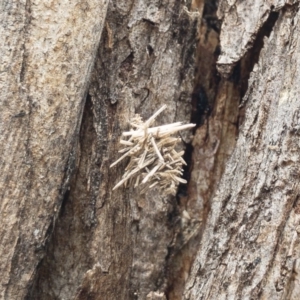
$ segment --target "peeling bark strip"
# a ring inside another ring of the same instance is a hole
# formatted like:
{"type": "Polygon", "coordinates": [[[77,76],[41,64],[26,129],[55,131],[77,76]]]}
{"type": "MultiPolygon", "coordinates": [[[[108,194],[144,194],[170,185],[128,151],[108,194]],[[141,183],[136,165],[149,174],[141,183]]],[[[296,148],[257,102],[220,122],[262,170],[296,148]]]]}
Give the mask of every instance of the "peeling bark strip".
{"type": "MultiPolygon", "coordinates": [[[[300,222],[299,207],[300,145],[299,141],[300,115],[299,89],[300,73],[300,41],[299,36],[300,16],[298,4],[293,6],[287,6],[282,9],[269,39],[265,39],[265,44],[251,77],[249,90],[246,96],[247,104],[245,120],[234,152],[229,162],[218,190],[212,201],[211,212],[202,238],[201,245],[184,294],[185,299],[298,299],[300,294],[299,279],[299,264],[300,254],[299,232],[300,222]]],[[[227,54],[227,44],[223,40],[223,51],[227,54]]],[[[240,29],[231,27],[231,32],[240,33],[240,29]]],[[[238,45],[230,43],[228,50],[238,45]]],[[[249,10],[250,16],[255,14],[249,10]]]]}
{"type": "Polygon", "coordinates": [[[1,1],[0,8],[0,89],[1,93],[0,104],[1,117],[0,122],[0,194],[1,202],[0,221],[0,299],[23,299],[32,281],[37,265],[43,256],[43,250],[60,206],[60,200],[66,188],[74,159],[73,150],[83,107],[83,101],[90,73],[101,34],[108,2],[107,0],[93,1],[31,1],[1,1]]]}

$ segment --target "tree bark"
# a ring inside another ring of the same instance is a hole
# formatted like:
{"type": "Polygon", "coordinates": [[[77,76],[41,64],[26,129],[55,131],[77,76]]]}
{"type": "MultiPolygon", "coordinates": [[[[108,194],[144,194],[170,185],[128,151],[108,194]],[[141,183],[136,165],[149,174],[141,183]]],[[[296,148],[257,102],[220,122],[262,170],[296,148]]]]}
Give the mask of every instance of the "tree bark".
{"type": "MultiPolygon", "coordinates": [[[[182,0],[149,1],[110,1],[103,32],[90,84],[81,128],[76,171],[65,199],[44,259],[35,280],[35,284],[30,293],[30,299],[165,299],[165,292],[167,285],[167,269],[168,257],[175,240],[178,229],[178,215],[175,197],[164,197],[154,188],[144,197],[134,190],[122,188],[112,191],[113,186],[120,180],[126,162],[110,170],[109,165],[117,159],[120,148],[119,139],[122,132],[128,129],[128,121],[138,112],[145,120],[164,104],[168,105],[167,113],[160,115],[157,123],[169,123],[177,121],[189,122],[191,109],[190,98],[194,84],[195,49],[199,14],[190,10],[182,0]]],[[[185,142],[189,142],[191,132],[182,135],[185,142]]]]}
{"type": "Polygon", "coordinates": [[[220,72],[227,77],[236,62],[243,55],[249,42],[254,39],[262,23],[262,19],[251,18],[259,15],[257,10],[263,7],[268,15],[272,10],[278,10],[279,16],[269,37],[264,39],[264,45],[250,78],[247,93],[243,100],[246,104],[246,112],[244,124],[241,128],[234,152],[227,164],[222,180],[211,202],[211,210],[201,239],[201,243],[184,294],[185,299],[298,299],[300,294],[298,283],[299,255],[299,185],[297,179],[299,175],[299,102],[297,98],[299,75],[299,35],[296,29],[299,25],[298,3],[292,4],[268,6],[267,2],[257,1],[261,4],[251,8],[244,1],[226,8],[220,3],[223,20],[221,37],[222,53],[218,60],[220,72]],[[240,28],[255,28],[255,32],[250,30],[251,36],[244,35],[240,28]],[[237,28],[232,26],[235,19],[240,19],[237,28]],[[238,54],[233,60],[231,53],[238,54]],[[235,36],[229,43],[229,36],[235,36]]]}
{"type": "Polygon", "coordinates": [[[108,1],[88,1],[81,2],[56,1],[2,1],[0,5],[0,34],[1,40],[0,49],[1,57],[0,88],[1,92],[0,147],[1,166],[0,181],[1,200],[0,253],[0,299],[24,299],[30,288],[38,265],[45,252],[45,247],[54,227],[63,196],[69,183],[70,174],[74,164],[75,148],[82,112],[86,90],[103,26],[108,1]]]}
{"type": "Polygon", "coordinates": [[[27,1],[20,3],[2,3],[0,13],[1,60],[0,84],[1,90],[0,145],[1,163],[0,186],[1,196],[0,299],[158,299],[299,299],[299,183],[299,104],[297,100],[299,76],[299,1],[229,1],[127,0],[97,1],[89,0],[82,2],[27,1]],[[163,195],[155,188],[143,195],[133,188],[111,189],[120,179],[126,165],[125,161],[115,168],[108,168],[119,156],[119,137],[128,127],[128,121],[138,112],[145,120],[164,104],[168,105],[168,111],[159,116],[158,124],[178,121],[193,122],[198,125],[191,140],[190,132],[182,133],[182,148],[186,149],[185,158],[189,164],[183,175],[189,182],[187,186],[179,186],[176,197],[163,195]]]}

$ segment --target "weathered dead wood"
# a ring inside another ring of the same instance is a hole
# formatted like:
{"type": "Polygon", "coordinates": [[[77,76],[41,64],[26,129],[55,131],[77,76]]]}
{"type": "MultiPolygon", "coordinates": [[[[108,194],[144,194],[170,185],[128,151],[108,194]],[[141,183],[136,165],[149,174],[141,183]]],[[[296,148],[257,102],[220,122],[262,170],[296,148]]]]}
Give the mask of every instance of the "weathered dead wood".
{"type": "Polygon", "coordinates": [[[0,162],[1,166],[0,179],[0,194],[1,200],[0,221],[0,299],[24,299],[32,282],[37,266],[44,254],[44,247],[54,225],[61,203],[61,199],[67,187],[71,171],[74,166],[74,148],[78,134],[78,126],[80,122],[87,85],[103,26],[108,1],[88,1],[0,1],[0,89],[1,93],[0,104],[0,162]]]}
{"type": "MultiPolygon", "coordinates": [[[[299,118],[300,104],[298,100],[300,72],[298,67],[300,56],[299,34],[297,30],[299,23],[298,5],[286,5],[282,10],[269,39],[265,38],[265,44],[250,79],[248,92],[244,99],[247,103],[245,121],[240,133],[235,150],[227,165],[222,181],[211,203],[211,210],[198,253],[184,295],[186,299],[298,299],[300,294],[298,283],[299,247],[299,182],[300,169],[299,118]]],[[[229,49],[237,47],[237,43],[230,42],[229,49]]],[[[222,49],[227,53],[225,42],[222,49]]]]}

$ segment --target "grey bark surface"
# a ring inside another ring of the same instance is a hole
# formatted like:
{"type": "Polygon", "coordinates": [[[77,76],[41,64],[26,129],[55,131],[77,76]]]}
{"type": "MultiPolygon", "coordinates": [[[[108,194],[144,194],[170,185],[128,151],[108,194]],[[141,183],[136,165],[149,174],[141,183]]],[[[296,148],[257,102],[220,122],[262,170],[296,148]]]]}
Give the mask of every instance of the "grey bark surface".
{"type": "MultiPolygon", "coordinates": [[[[286,3],[279,12],[279,16],[269,38],[265,37],[264,45],[250,78],[247,92],[243,100],[246,104],[245,120],[240,132],[234,151],[226,166],[225,172],[218,188],[211,200],[211,208],[198,251],[184,294],[184,299],[298,299],[300,294],[299,281],[299,183],[299,103],[298,99],[299,65],[299,35],[297,29],[299,25],[299,4],[290,5],[286,3]]],[[[230,27],[222,26],[221,41],[223,56],[239,47],[238,40],[243,38],[243,31],[230,27]],[[230,43],[222,40],[222,33],[227,36],[240,36],[230,43]],[[225,27],[228,32],[224,33],[225,27]]],[[[224,17],[230,19],[235,16],[234,12],[242,8],[246,2],[240,2],[224,17]]],[[[248,11],[247,23],[256,22],[251,16],[255,15],[255,11],[248,11]]],[[[220,69],[227,77],[228,71],[220,69]]]]}
{"type": "MultiPolygon", "coordinates": [[[[119,139],[122,132],[128,129],[128,121],[138,112],[145,120],[164,104],[168,104],[168,109],[158,119],[159,124],[170,123],[176,121],[190,122],[190,97],[194,84],[194,76],[197,26],[199,13],[190,12],[184,1],[167,0],[163,1],[110,1],[104,28],[90,84],[81,130],[76,171],[65,199],[61,215],[57,222],[46,256],[41,264],[34,286],[30,295],[32,299],[164,299],[167,285],[167,266],[169,253],[173,246],[178,228],[178,215],[175,197],[162,197],[155,188],[143,196],[136,190],[122,188],[112,191],[113,186],[119,181],[126,165],[126,161],[111,170],[109,166],[119,155],[119,139]]],[[[182,134],[184,141],[188,142],[190,133],[182,134]]]]}
{"type": "Polygon", "coordinates": [[[217,17],[217,1],[204,1],[198,3],[202,16],[201,25],[199,29],[199,41],[197,49],[197,53],[195,89],[192,96],[192,121],[198,124],[192,143],[191,170],[190,178],[186,195],[180,197],[179,210],[184,214],[188,213],[189,219],[181,218],[181,231],[178,238],[180,247],[170,262],[170,275],[168,279],[169,288],[168,299],[177,300],[182,299],[183,292],[186,281],[189,277],[191,266],[195,258],[210,208],[210,200],[223,172],[226,161],[231,154],[235,145],[240,117],[239,106],[251,66],[248,66],[253,57],[247,58],[237,66],[233,76],[227,79],[219,77],[216,67],[219,49],[220,22],[217,17]]]}
{"type": "Polygon", "coordinates": [[[293,5],[294,3],[298,3],[298,0],[272,0],[268,1],[264,0],[246,1],[234,1],[220,0],[218,12],[218,16],[222,21],[222,28],[220,36],[221,53],[218,59],[218,68],[224,77],[228,77],[232,72],[233,68],[240,59],[251,49],[259,31],[268,18],[271,13],[280,11],[285,5],[293,5]]]}
{"type": "Polygon", "coordinates": [[[170,299],[299,299],[299,236],[300,232],[299,175],[299,133],[300,109],[297,97],[300,65],[298,1],[161,0],[97,1],[73,1],[29,1],[14,4],[6,2],[0,4],[0,36],[4,43],[0,43],[0,110],[0,193],[1,197],[0,224],[0,299],[74,299],[78,300],[105,299],[170,299]],[[159,124],[181,121],[198,123],[191,140],[189,132],[182,134],[188,165],[184,175],[189,182],[187,187],[180,186],[176,197],[163,197],[156,188],[141,196],[138,189],[122,188],[112,191],[113,186],[119,181],[126,166],[126,160],[113,169],[108,168],[119,156],[119,140],[121,133],[129,128],[128,122],[137,112],[145,119],[165,103],[169,109],[158,118],[159,124]]]}
{"type": "Polygon", "coordinates": [[[62,1],[58,4],[53,1],[1,1],[0,6],[0,88],[1,94],[0,103],[1,109],[0,126],[0,162],[1,166],[0,179],[1,208],[0,215],[0,299],[24,299],[31,285],[38,265],[44,254],[44,248],[54,226],[64,192],[68,183],[74,159],[74,147],[77,138],[87,86],[101,34],[107,7],[107,1],[91,1],[62,1]]]}

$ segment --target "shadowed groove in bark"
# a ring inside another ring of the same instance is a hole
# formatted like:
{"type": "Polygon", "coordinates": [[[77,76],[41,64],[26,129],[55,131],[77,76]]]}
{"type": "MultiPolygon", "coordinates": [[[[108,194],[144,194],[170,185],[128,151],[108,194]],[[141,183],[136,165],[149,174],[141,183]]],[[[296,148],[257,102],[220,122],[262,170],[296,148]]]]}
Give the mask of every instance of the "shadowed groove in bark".
{"type": "MultiPolygon", "coordinates": [[[[214,97],[208,96],[205,89],[207,87],[202,85],[204,80],[201,79],[205,72],[199,64],[199,59],[201,54],[196,49],[198,57],[198,62],[195,67],[195,77],[196,75],[194,86],[195,86],[193,92],[191,96],[191,113],[190,122],[196,124],[196,127],[192,129],[194,135],[198,127],[202,126],[208,116],[211,112],[211,108],[213,105],[214,97]]],[[[220,27],[220,23],[215,14],[217,9],[217,0],[215,1],[205,0],[204,9],[203,7],[202,23],[205,23],[207,27],[207,31],[213,30],[219,33],[220,27]]],[[[187,162],[187,166],[184,167],[184,171],[183,178],[189,181],[192,168],[192,159],[193,147],[192,142],[188,143],[185,143],[185,153],[183,158],[187,162]]],[[[215,75],[209,77],[211,81],[209,84],[211,86],[216,87],[220,78],[217,73],[217,69],[215,67],[214,70],[210,70],[210,73],[215,75]]],[[[180,184],[178,190],[177,196],[178,202],[180,197],[184,197],[187,196],[187,185],[180,184]]],[[[213,55],[216,59],[219,50],[217,49],[213,55]]],[[[203,1],[198,1],[198,9],[203,1]]],[[[205,34],[207,38],[207,33],[205,34]]]]}
{"type": "MultiPolygon", "coordinates": [[[[278,12],[271,12],[268,19],[260,30],[256,39],[252,47],[235,67],[231,76],[227,79],[221,79],[218,73],[216,63],[220,50],[218,42],[214,47],[211,32],[218,36],[220,29],[220,21],[216,18],[216,13],[218,1],[205,1],[202,19],[202,26],[200,42],[198,48],[198,62],[196,72],[196,78],[194,92],[192,96],[192,109],[191,122],[196,123],[195,136],[193,143],[186,145],[186,152],[184,158],[188,163],[184,175],[187,180],[191,179],[197,158],[195,147],[195,142],[198,138],[197,133],[198,128],[204,132],[205,139],[209,142],[211,129],[218,131],[218,119],[222,120],[223,127],[227,127],[225,122],[229,122],[224,117],[228,104],[222,109],[222,103],[217,99],[221,99],[223,92],[227,93],[226,98],[232,103],[232,107],[236,112],[236,118],[233,124],[233,129],[235,126],[235,133],[229,133],[229,138],[226,134],[220,137],[220,141],[219,150],[214,154],[215,160],[212,174],[208,184],[210,186],[204,195],[203,207],[197,212],[198,207],[190,205],[189,215],[196,214],[195,221],[198,219],[197,215],[202,215],[199,220],[202,223],[196,233],[191,237],[189,241],[185,241],[185,232],[179,233],[177,244],[184,242],[184,247],[177,245],[179,249],[174,248],[173,261],[170,267],[170,274],[168,290],[169,299],[175,300],[179,300],[181,291],[180,287],[184,282],[183,278],[188,274],[193,260],[195,256],[201,237],[201,232],[206,224],[206,220],[210,210],[210,198],[220,179],[224,169],[225,164],[229,155],[223,157],[222,152],[222,148],[227,147],[226,140],[228,138],[234,142],[239,127],[243,120],[243,108],[239,111],[239,106],[248,88],[248,80],[255,64],[258,60],[260,52],[263,46],[263,42],[264,38],[269,36],[278,17],[278,12]],[[221,109],[224,110],[223,115],[217,116],[216,112],[221,109]]],[[[181,210],[188,207],[188,203],[192,201],[188,200],[192,193],[198,193],[191,191],[190,185],[186,187],[181,185],[178,191],[177,197],[181,210]]],[[[199,151],[206,151],[201,149],[207,147],[204,143],[199,151]]],[[[197,197],[203,197],[200,193],[197,197]]],[[[192,231],[193,226],[190,223],[192,231]]],[[[231,151],[235,148],[232,146],[231,151]]]]}
{"type": "Polygon", "coordinates": [[[242,72],[241,83],[241,97],[243,98],[248,88],[248,82],[250,75],[255,65],[258,61],[260,53],[264,45],[264,38],[269,37],[278,18],[279,12],[272,11],[263,26],[259,30],[255,40],[252,47],[248,51],[239,63],[237,67],[246,70],[242,72]]]}
{"type": "MultiPolygon", "coordinates": [[[[207,44],[210,38],[210,33],[213,32],[218,35],[219,29],[219,22],[216,17],[217,1],[198,1],[199,9],[203,9],[202,22],[199,33],[200,40],[197,51],[197,60],[195,68],[195,75],[194,90],[191,96],[191,100],[192,110],[190,120],[198,126],[192,131],[196,135],[197,129],[203,126],[205,127],[208,119],[212,112],[220,78],[217,73],[216,66],[216,61],[219,50],[217,46],[211,50],[207,44]]],[[[167,295],[168,299],[173,300],[181,300],[181,295],[185,281],[185,277],[189,270],[198,245],[197,238],[199,231],[194,228],[199,222],[193,218],[194,224],[190,223],[188,228],[182,227],[178,235],[176,243],[169,256],[168,280],[167,295]]],[[[179,205],[179,211],[182,219],[182,211],[186,209],[192,217],[191,211],[194,212],[198,209],[192,206],[190,212],[187,208],[187,204],[190,195],[189,186],[180,184],[177,195],[177,201],[179,205]]],[[[194,146],[192,142],[185,145],[186,149],[184,158],[188,165],[184,169],[184,178],[190,181],[194,166],[194,146]]]]}
{"type": "MultiPolygon", "coordinates": [[[[210,113],[210,108],[209,101],[205,92],[202,86],[195,87],[195,88],[191,96],[191,100],[192,110],[190,122],[197,125],[192,131],[194,135],[197,129],[197,128],[201,126],[210,113]]],[[[192,161],[193,147],[192,142],[186,144],[182,138],[182,140],[185,145],[185,152],[183,158],[187,164],[183,166],[183,173],[182,178],[189,182],[191,175],[192,165],[192,161]]],[[[179,184],[178,188],[177,195],[176,195],[178,203],[180,203],[180,198],[188,196],[187,195],[188,184],[179,184]]]]}
{"type": "MultiPolygon", "coordinates": [[[[274,29],[269,28],[270,38],[264,39],[265,45],[250,51],[258,51],[259,61],[252,72],[245,100],[249,99],[247,106],[247,118],[244,123],[236,149],[229,162],[222,186],[214,197],[213,208],[201,245],[188,286],[192,292],[186,294],[187,299],[214,298],[218,296],[225,298],[234,294],[238,298],[289,299],[282,295],[286,279],[293,272],[292,259],[299,259],[299,254],[294,245],[294,238],[298,240],[295,228],[299,223],[291,208],[298,190],[298,181],[294,183],[292,175],[300,170],[292,167],[299,159],[299,143],[291,144],[298,139],[286,133],[298,123],[293,117],[299,109],[295,96],[297,89],[294,84],[299,77],[295,61],[299,60],[299,43],[295,43],[295,21],[290,10],[285,16],[282,12],[277,22],[275,18],[266,24],[275,24],[274,29]],[[228,202],[227,195],[231,195],[225,211],[220,202],[228,202]],[[203,275],[197,274],[197,268],[202,269],[203,275]],[[215,263],[216,259],[220,254],[220,263],[215,263]],[[219,284],[227,281],[227,288],[219,284]],[[279,184],[278,177],[285,183],[279,184]],[[226,251],[230,252],[223,257],[226,251]],[[246,174],[243,181],[243,173],[246,174]],[[217,220],[218,215],[222,218],[217,220]]],[[[298,13],[296,21],[300,22],[298,13]]],[[[249,65],[256,63],[251,61],[249,65]]]]}

